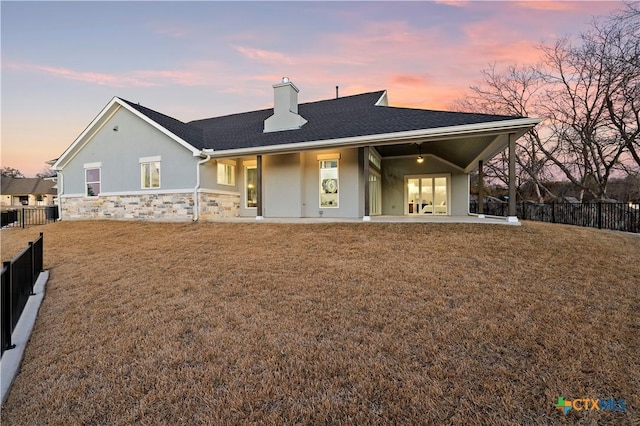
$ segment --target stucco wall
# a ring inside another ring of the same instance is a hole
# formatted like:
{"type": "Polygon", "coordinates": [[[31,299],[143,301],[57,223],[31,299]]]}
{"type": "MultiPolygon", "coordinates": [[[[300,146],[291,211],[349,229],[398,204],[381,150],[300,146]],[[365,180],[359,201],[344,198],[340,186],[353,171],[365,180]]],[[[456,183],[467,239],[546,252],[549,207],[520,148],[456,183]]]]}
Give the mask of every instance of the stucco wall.
{"type": "Polygon", "coordinates": [[[101,162],[101,195],[115,195],[134,191],[157,192],[157,189],[142,189],[140,158],[157,156],[161,156],[161,169],[160,190],[178,190],[193,189],[196,184],[196,164],[199,158],[193,156],[189,150],[139,118],[124,108],[120,108],[68,163],[63,165],[64,185],[64,195],[85,195],[85,179],[84,164],[101,162]],[[118,131],[112,130],[117,126],[118,131]]]}
{"type": "Polygon", "coordinates": [[[304,153],[304,174],[303,213],[304,217],[336,217],[355,218],[361,216],[363,210],[361,206],[363,198],[362,193],[362,168],[359,164],[358,149],[336,149],[325,151],[311,151],[304,153]],[[338,177],[339,181],[339,203],[337,208],[321,208],[319,199],[320,183],[320,173],[318,155],[331,154],[340,154],[338,177]]]}
{"type": "Polygon", "coordinates": [[[263,157],[263,201],[264,205],[263,214],[264,217],[302,217],[302,198],[303,168],[304,164],[301,153],[293,153],[291,154],[269,155],[263,157]]]}

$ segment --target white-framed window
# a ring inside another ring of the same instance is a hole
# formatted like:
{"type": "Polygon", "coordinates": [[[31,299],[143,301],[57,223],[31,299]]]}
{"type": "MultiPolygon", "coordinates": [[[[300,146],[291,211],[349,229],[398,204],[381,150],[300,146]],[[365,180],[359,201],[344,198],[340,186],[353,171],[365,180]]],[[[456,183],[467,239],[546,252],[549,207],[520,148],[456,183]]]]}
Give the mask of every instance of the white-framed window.
{"type": "Polygon", "coordinates": [[[339,205],[339,175],[338,171],[339,165],[339,161],[338,157],[333,159],[322,159],[319,161],[320,169],[320,208],[337,208],[339,205]]]}
{"type": "Polygon", "coordinates": [[[251,162],[244,162],[244,175],[245,197],[245,208],[257,208],[257,165],[255,161],[251,162]]]}
{"type": "Polygon", "coordinates": [[[217,165],[217,184],[235,186],[235,171],[236,167],[235,165],[235,161],[223,160],[218,160],[217,165]]]}
{"type": "Polygon", "coordinates": [[[88,163],[84,164],[85,176],[85,197],[96,197],[100,194],[101,190],[101,163],[88,163]]]}
{"type": "Polygon", "coordinates": [[[140,158],[141,174],[141,189],[147,189],[160,188],[160,173],[161,157],[157,156],[155,157],[146,157],[140,158]]]}
{"type": "Polygon", "coordinates": [[[381,158],[375,150],[374,148],[370,148],[369,151],[369,162],[373,165],[379,170],[381,169],[381,158]]]}

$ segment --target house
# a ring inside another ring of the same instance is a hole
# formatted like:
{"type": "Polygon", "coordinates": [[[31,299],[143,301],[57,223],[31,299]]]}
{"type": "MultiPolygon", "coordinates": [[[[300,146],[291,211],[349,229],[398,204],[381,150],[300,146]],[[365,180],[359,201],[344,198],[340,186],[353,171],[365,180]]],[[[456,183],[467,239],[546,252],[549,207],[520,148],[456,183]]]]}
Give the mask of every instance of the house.
{"type": "MultiPolygon", "coordinates": [[[[274,86],[274,108],[192,121],[185,123],[141,105],[116,97],[112,99],[82,133],[52,165],[58,176],[61,219],[143,219],[189,221],[239,217],[336,218],[360,218],[367,220],[376,215],[469,215],[469,173],[509,146],[513,155],[516,140],[541,120],[521,117],[389,107],[386,90],[299,104],[297,87],[286,77],[274,86]]],[[[511,176],[515,175],[514,158],[511,154],[511,176]]]]}
{"type": "Polygon", "coordinates": [[[53,205],[57,194],[56,184],[52,179],[36,178],[22,178],[2,177],[1,181],[0,198],[0,203],[3,207],[14,206],[42,206],[53,205]]]}

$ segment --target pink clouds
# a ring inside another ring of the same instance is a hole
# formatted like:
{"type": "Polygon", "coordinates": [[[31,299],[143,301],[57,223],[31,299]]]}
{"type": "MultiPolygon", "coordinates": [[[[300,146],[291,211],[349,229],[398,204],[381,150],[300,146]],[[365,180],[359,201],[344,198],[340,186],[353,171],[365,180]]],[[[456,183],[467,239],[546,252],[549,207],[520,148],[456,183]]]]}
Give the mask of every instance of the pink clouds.
{"type": "Polygon", "coordinates": [[[556,12],[561,11],[570,11],[575,10],[579,7],[583,7],[584,3],[580,4],[576,4],[575,2],[559,1],[548,1],[545,0],[541,1],[534,1],[514,2],[513,5],[520,8],[526,9],[546,11],[552,11],[556,12]]]}
{"type": "Polygon", "coordinates": [[[249,59],[269,63],[277,63],[290,64],[294,61],[290,57],[280,52],[261,49],[242,46],[236,46],[235,49],[237,51],[241,54],[249,59]]]}
{"type": "MultiPolygon", "coordinates": [[[[42,73],[55,77],[103,86],[118,87],[153,87],[173,85],[191,86],[195,86],[207,84],[212,77],[209,73],[190,70],[134,70],[117,73],[110,73],[74,70],[69,68],[25,63],[13,63],[4,63],[3,68],[14,70],[42,73]]],[[[207,65],[204,61],[202,64],[207,65]]]]}

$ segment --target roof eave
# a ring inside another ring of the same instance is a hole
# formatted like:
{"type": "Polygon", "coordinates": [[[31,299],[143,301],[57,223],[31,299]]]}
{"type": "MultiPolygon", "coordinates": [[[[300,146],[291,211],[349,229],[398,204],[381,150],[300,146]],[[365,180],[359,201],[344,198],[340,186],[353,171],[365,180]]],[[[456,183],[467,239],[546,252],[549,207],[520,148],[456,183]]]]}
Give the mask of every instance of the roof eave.
{"type": "Polygon", "coordinates": [[[215,158],[230,157],[237,157],[245,155],[274,154],[316,149],[323,149],[400,144],[416,141],[427,142],[437,140],[470,136],[491,133],[514,133],[517,139],[543,120],[535,118],[517,118],[517,119],[497,121],[484,123],[407,131],[344,138],[310,141],[276,145],[232,149],[224,150],[204,149],[202,152],[215,158]]]}

